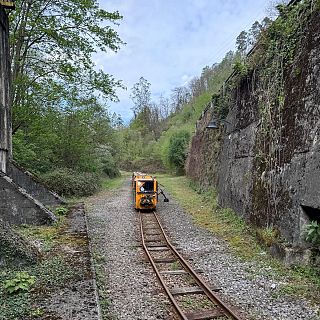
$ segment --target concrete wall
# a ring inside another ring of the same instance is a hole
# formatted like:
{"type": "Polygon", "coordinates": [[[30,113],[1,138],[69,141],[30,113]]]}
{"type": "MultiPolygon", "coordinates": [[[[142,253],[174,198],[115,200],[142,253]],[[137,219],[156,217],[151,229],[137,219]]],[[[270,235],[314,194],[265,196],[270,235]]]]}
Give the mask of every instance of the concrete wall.
{"type": "Polygon", "coordinates": [[[0,173],[0,219],[1,219],[11,224],[45,224],[50,223],[56,221],[55,217],[50,211],[45,208],[43,204],[38,201],[28,194],[25,190],[14,183],[11,178],[4,174],[5,173],[0,173]]]}
{"type": "Polygon", "coordinates": [[[212,117],[212,115],[214,104],[212,103],[207,106],[206,112],[202,113],[201,119],[198,120],[195,134],[192,138],[190,151],[186,160],[186,175],[193,179],[195,181],[199,182],[202,188],[205,188],[211,185],[215,185],[217,182],[218,159],[220,151],[220,142],[222,135],[220,130],[206,129],[212,117]]]}
{"type": "Polygon", "coordinates": [[[261,116],[256,92],[259,82],[259,70],[242,79],[232,93],[232,97],[227,118],[228,123],[221,127],[222,136],[212,140],[211,136],[217,133],[209,133],[205,127],[214,108],[209,109],[208,116],[204,116],[198,123],[198,129],[194,138],[186,165],[186,171],[189,176],[204,186],[210,184],[217,187],[220,205],[232,208],[240,215],[259,227],[272,227],[278,229],[282,239],[290,246],[303,248],[305,244],[302,235],[304,225],[312,219],[320,220],[320,11],[314,13],[302,40],[301,50],[294,63],[284,74],[284,105],[278,115],[282,123],[278,127],[279,138],[270,134],[266,140],[261,139],[265,134],[261,124],[261,116]],[[263,146],[272,150],[269,165],[263,165],[260,157],[263,146]],[[213,144],[220,144],[218,148],[213,144]]]}
{"type": "Polygon", "coordinates": [[[36,177],[29,172],[20,167],[17,163],[11,161],[8,165],[7,171],[7,175],[18,185],[27,191],[32,197],[36,199],[40,202],[47,206],[55,206],[63,204],[64,200],[57,194],[51,191],[46,187],[39,181],[38,181],[36,177]]]}
{"type": "Polygon", "coordinates": [[[23,170],[11,161],[12,150],[11,143],[12,132],[11,127],[10,100],[10,77],[9,54],[9,47],[8,43],[9,31],[8,18],[2,6],[0,6],[0,218],[9,223],[14,224],[30,223],[31,224],[40,224],[49,223],[56,220],[54,215],[43,206],[45,205],[59,205],[64,201],[57,195],[47,189],[29,173],[23,170]]]}
{"type": "Polygon", "coordinates": [[[11,151],[11,121],[10,117],[9,94],[9,86],[10,72],[8,56],[9,56],[8,37],[9,28],[8,23],[8,19],[6,14],[3,8],[0,8],[0,170],[6,173],[6,167],[11,151]]]}

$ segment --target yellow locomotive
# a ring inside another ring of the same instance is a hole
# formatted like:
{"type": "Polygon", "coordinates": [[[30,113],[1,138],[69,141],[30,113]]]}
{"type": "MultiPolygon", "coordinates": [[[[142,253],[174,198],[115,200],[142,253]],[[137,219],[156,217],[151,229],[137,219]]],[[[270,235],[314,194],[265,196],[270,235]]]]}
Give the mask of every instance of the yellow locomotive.
{"type": "Polygon", "coordinates": [[[132,176],[132,188],[134,205],[135,209],[140,210],[155,210],[158,202],[158,195],[161,194],[164,196],[164,201],[167,202],[169,201],[163,192],[158,183],[156,178],[150,175],[143,173],[138,172],[134,172],[132,176]]]}

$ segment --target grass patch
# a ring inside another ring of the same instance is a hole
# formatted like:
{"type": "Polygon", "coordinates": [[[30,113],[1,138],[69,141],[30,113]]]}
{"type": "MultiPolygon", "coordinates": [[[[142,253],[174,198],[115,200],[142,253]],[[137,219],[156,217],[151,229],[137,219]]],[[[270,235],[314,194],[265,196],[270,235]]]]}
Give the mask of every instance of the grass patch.
{"type": "Polygon", "coordinates": [[[109,310],[110,308],[110,302],[108,290],[107,285],[107,278],[105,272],[105,265],[106,261],[104,256],[97,251],[93,251],[94,264],[96,275],[96,279],[99,297],[99,301],[101,310],[102,318],[104,320],[114,320],[114,318],[111,314],[109,310]]]}
{"type": "Polygon", "coordinates": [[[192,187],[189,179],[184,176],[175,177],[168,175],[160,174],[157,175],[158,179],[165,187],[172,196],[177,199],[184,209],[192,215],[194,221],[199,225],[211,231],[216,235],[228,242],[230,246],[238,255],[247,259],[251,258],[261,253],[261,249],[251,234],[255,234],[246,223],[230,209],[220,208],[217,202],[217,196],[214,191],[202,192],[192,187]]]}
{"type": "Polygon", "coordinates": [[[117,177],[112,179],[108,178],[104,178],[102,181],[102,190],[106,191],[107,190],[111,190],[119,188],[122,184],[125,178],[129,175],[131,175],[131,173],[125,172],[122,171],[120,177],[117,177]]]}
{"type": "Polygon", "coordinates": [[[79,272],[64,260],[62,256],[55,256],[44,260],[37,264],[21,267],[3,267],[0,273],[0,320],[14,320],[30,318],[36,318],[36,311],[38,308],[34,304],[38,297],[42,296],[49,292],[52,288],[61,287],[79,277],[79,272]],[[10,295],[5,288],[5,282],[16,277],[17,273],[22,271],[26,272],[36,279],[35,283],[30,290],[18,292],[10,295]]]}
{"type": "Polygon", "coordinates": [[[269,275],[279,280],[285,279],[285,283],[274,293],[278,297],[288,295],[303,296],[313,301],[317,302],[320,297],[320,270],[310,267],[286,267],[279,261],[272,257],[259,245],[259,241],[256,234],[262,234],[266,245],[270,245],[279,238],[276,230],[269,230],[255,229],[249,225],[231,209],[218,207],[217,198],[217,194],[213,190],[204,192],[196,188],[189,179],[184,176],[172,176],[165,174],[158,174],[157,176],[160,183],[164,185],[165,189],[169,192],[192,217],[194,222],[198,225],[210,231],[227,242],[230,248],[236,255],[242,259],[257,262],[260,268],[254,272],[253,277],[264,274],[268,270],[269,275]]]}

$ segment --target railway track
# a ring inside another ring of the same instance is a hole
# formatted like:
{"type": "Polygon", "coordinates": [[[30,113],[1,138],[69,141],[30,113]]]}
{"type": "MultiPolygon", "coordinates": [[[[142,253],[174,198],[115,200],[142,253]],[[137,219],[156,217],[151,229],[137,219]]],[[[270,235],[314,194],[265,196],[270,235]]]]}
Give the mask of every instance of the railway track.
{"type": "Polygon", "coordinates": [[[210,288],[192,268],[190,265],[170,242],[155,212],[140,212],[140,229],[142,241],[142,245],[158,278],[180,319],[189,320],[204,320],[217,319],[222,320],[226,319],[239,320],[245,320],[237,313],[233,309],[220,299],[216,292],[220,289],[210,288]]]}

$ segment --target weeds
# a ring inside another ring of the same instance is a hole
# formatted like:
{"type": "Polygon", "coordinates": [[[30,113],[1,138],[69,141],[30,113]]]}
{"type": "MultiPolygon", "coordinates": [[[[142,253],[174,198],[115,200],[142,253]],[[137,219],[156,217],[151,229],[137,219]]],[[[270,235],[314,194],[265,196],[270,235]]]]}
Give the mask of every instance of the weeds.
{"type": "Polygon", "coordinates": [[[36,277],[34,276],[30,276],[27,272],[23,271],[21,272],[17,272],[14,278],[7,280],[4,281],[4,287],[9,294],[12,294],[23,291],[29,291],[31,287],[35,282],[36,281],[36,277]]]}

